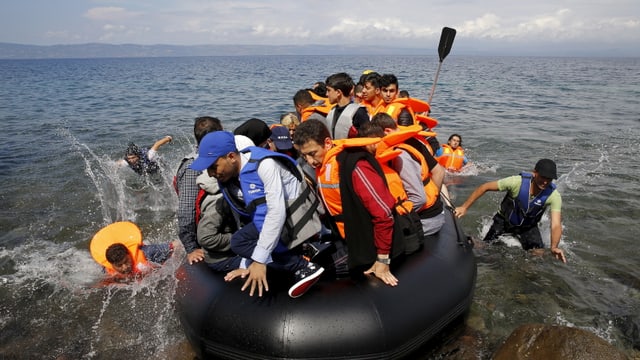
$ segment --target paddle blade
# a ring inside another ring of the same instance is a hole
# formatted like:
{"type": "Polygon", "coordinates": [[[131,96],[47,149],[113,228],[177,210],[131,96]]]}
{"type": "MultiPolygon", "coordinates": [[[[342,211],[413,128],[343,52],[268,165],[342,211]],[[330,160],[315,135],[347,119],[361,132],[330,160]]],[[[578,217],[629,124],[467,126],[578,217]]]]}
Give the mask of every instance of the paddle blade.
{"type": "Polygon", "coordinates": [[[439,57],[441,63],[451,50],[454,39],[456,34],[456,30],[445,26],[442,30],[441,36],[438,48],[439,57]]]}

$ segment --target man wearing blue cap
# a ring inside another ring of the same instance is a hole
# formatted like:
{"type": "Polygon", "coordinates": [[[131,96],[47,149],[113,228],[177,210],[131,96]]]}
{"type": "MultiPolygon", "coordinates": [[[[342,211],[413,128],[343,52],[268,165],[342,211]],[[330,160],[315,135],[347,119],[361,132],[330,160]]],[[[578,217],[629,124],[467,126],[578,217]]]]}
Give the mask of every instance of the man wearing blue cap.
{"type": "Polygon", "coordinates": [[[483,241],[491,241],[506,232],[516,236],[525,250],[544,248],[539,230],[537,226],[547,208],[550,208],[550,216],[551,238],[550,245],[551,253],[558,259],[566,263],[565,254],[558,247],[562,235],[561,212],[562,199],[560,195],[552,181],[557,178],[557,171],[555,161],[548,159],[541,159],[536,164],[533,173],[523,172],[519,175],[509,177],[485,183],[476,188],[463,204],[455,209],[456,216],[460,218],[466,214],[468,208],[487,191],[507,191],[500,208],[499,212],[495,214],[492,225],[483,241]]]}
{"type": "Polygon", "coordinates": [[[243,291],[250,287],[249,295],[252,296],[257,288],[258,296],[262,296],[263,291],[269,291],[266,266],[294,272],[296,282],[289,290],[289,295],[294,298],[302,295],[318,280],[324,269],[300,255],[300,245],[320,232],[320,222],[318,210],[319,202],[313,191],[304,180],[302,173],[294,160],[286,155],[255,146],[238,151],[234,142],[234,134],[224,131],[218,131],[206,135],[200,144],[198,157],[190,167],[198,171],[206,169],[209,175],[217,179],[225,197],[234,210],[249,222],[233,235],[231,241],[231,250],[244,258],[241,264],[241,269],[232,271],[225,276],[225,280],[230,281],[239,276],[247,279],[242,287],[243,291]]]}

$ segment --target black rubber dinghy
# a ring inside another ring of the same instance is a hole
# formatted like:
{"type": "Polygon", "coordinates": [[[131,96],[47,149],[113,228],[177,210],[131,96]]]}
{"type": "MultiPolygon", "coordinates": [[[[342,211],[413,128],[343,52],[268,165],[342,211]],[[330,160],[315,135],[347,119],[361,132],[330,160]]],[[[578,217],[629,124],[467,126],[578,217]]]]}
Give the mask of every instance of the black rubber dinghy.
{"type": "Polygon", "coordinates": [[[390,287],[373,277],[362,281],[321,279],[303,297],[291,299],[286,292],[292,280],[280,281],[273,275],[269,276],[270,291],[261,298],[240,291],[243,279],[225,283],[223,275],[210,270],[206,264],[182,265],[177,274],[176,307],[187,337],[200,359],[394,359],[408,357],[439,333],[449,324],[467,313],[471,305],[477,271],[472,245],[467,239],[450,211],[446,210],[446,223],[437,236],[427,236],[423,250],[409,256],[393,271],[399,282],[398,287],[390,287]]]}

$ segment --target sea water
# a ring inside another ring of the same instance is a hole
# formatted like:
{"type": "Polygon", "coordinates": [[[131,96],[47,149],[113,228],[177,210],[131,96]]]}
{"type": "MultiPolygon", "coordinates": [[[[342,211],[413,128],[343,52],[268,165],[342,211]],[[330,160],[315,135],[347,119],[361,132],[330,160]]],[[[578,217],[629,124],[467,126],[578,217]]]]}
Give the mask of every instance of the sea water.
{"type": "MultiPolygon", "coordinates": [[[[427,100],[438,63],[437,56],[248,56],[240,57],[32,60],[0,60],[0,310],[0,358],[74,358],[105,359],[127,357],[174,359],[192,357],[174,308],[175,271],[185,257],[180,249],[163,267],[138,283],[100,286],[104,274],[88,253],[88,243],[95,232],[112,221],[129,220],[139,224],[148,243],[166,242],[177,238],[177,198],[170,183],[181,158],[194,150],[193,121],[196,116],[217,116],[229,131],[253,116],[274,124],[284,112],[293,111],[292,95],[335,72],[347,72],[357,79],[364,68],[398,75],[401,87],[417,98],[427,100]],[[168,134],[175,140],[161,148],[161,175],[155,178],[140,177],[128,169],[115,166],[130,141],[145,147],[168,134]]],[[[460,205],[478,184],[532,169],[538,159],[546,157],[556,160],[560,177],[556,182],[563,199],[563,238],[560,246],[568,256],[566,265],[548,256],[537,257],[524,252],[513,238],[505,237],[495,244],[477,247],[478,279],[468,325],[480,339],[478,352],[487,357],[519,325],[533,322],[571,326],[589,330],[630,354],[640,349],[640,272],[637,259],[640,210],[640,166],[636,160],[640,150],[640,58],[612,58],[473,57],[458,55],[454,52],[444,61],[432,102],[432,115],[441,122],[435,129],[443,144],[451,133],[460,133],[471,164],[463,173],[446,177],[453,202],[460,205]]],[[[476,202],[461,222],[466,234],[482,239],[504,194],[490,192],[476,202]]],[[[549,220],[546,215],[540,224],[545,243],[549,243],[549,220]]]]}

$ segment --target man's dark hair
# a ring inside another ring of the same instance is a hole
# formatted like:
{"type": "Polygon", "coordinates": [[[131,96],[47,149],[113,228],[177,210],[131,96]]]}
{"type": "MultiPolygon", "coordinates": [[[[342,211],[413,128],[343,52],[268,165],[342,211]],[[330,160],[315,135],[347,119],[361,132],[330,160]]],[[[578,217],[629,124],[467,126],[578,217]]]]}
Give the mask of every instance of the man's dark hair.
{"type": "Polygon", "coordinates": [[[360,128],[358,130],[358,137],[384,137],[385,133],[384,128],[377,124],[371,123],[373,122],[368,122],[363,124],[362,124],[360,128]]]}
{"type": "Polygon", "coordinates": [[[380,88],[381,86],[380,82],[381,78],[380,74],[376,72],[372,72],[367,74],[366,74],[362,80],[362,84],[365,85],[368,81],[375,88],[380,88]]]}
{"type": "Polygon", "coordinates": [[[294,105],[308,105],[306,106],[312,105],[314,101],[313,98],[309,92],[311,90],[307,89],[301,89],[296,92],[293,98],[294,105]]]}
{"type": "Polygon", "coordinates": [[[127,248],[124,244],[120,243],[114,243],[107,248],[105,254],[107,261],[114,265],[119,265],[125,260],[128,255],[129,257],[129,252],[127,248]]]}
{"type": "Polygon", "coordinates": [[[379,126],[383,129],[389,128],[392,129],[397,129],[398,127],[395,121],[389,114],[385,113],[378,113],[372,117],[371,122],[372,123],[379,126]]]}
{"type": "Polygon", "coordinates": [[[207,134],[214,131],[219,131],[223,130],[221,122],[218,118],[207,116],[203,116],[195,118],[194,129],[194,134],[197,144],[199,145],[203,137],[207,134]]]}
{"type": "Polygon", "coordinates": [[[313,85],[312,90],[313,92],[318,95],[322,97],[326,97],[327,87],[326,89],[326,84],[323,82],[317,82],[313,85]]]}
{"type": "Polygon", "coordinates": [[[395,84],[397,88],[399,86],[397,77],[393,74],[385,74],[380,77],[379,82],[381,88],[385,88],[389,86],[390,85],[395,84]]]}
{"type": "Polygon", "coordinates": [[[302,146],[311,140],[313,140],[318,144],[322,145],[327,137],[331,138],[329,130],[324,123],[319,120],[315,119],[310,119],[297,126],[295,131],[293,140],[295,145],[302,146]]]}
{"type": "Polygon", "coordinates": [[[344,96],[350,96],[351,92],[355,85],[351,77],[346,73],[337,73],[329,76],[326,80],[326,86],[332,88],[336,90],[340,90],[344,96]]]}

